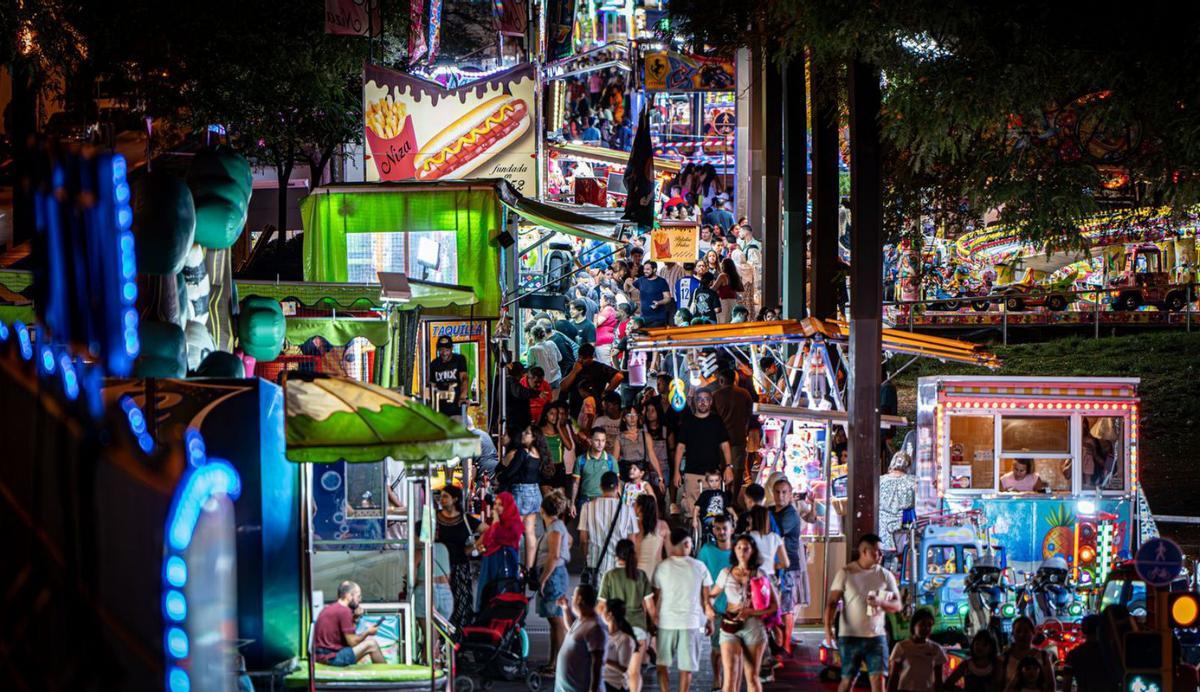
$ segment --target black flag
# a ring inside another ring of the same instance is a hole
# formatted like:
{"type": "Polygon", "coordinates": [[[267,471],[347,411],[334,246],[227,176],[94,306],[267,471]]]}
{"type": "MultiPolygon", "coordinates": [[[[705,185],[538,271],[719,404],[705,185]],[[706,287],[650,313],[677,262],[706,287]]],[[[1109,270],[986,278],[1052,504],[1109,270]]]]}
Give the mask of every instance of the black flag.
{"type": "Polygon", "coordinates": [[[643,107],[624,175],[624,181],[627,193],[627,200],[622,218],[647,228],[654,224],[655,183],[653,153],[649,123],[649,108],[648,104],[643,107]]]}

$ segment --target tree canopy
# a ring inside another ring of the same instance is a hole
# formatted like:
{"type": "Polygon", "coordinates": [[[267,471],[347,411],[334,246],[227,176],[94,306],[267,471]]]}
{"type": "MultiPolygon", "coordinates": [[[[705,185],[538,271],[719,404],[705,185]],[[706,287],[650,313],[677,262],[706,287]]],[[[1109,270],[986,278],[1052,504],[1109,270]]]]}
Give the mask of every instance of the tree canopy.
{"type": "Polygon", "coordinates": [[[1080,244],[1074,230],[1084,217],[1111,206],[1135,207],[1169,205],[1182,216],[1200,201],[1200,82],[1192,77],[1200,66],[1200,8],[1188,3],[1136,3],[1022,0],[894,0],[852,4],[831,0],[672,0],[669,6],[670,28],[706,51],[726,52],[741,46],[758,46],[780,61],[807,53],[815,66],[826,68],[857,58],[876,64],[885,76],[881,128],[886,154],[889,222],[895,231],[919,215],[933,216],[951,228],[976,223],[988,210],[1029,238],[1058,246],[1080,244]]]}

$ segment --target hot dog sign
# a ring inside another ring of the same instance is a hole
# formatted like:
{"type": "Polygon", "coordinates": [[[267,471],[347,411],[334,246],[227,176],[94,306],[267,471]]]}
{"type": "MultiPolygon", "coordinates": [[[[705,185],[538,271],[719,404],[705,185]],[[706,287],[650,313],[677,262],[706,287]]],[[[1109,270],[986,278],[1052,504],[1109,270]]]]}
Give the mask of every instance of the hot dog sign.
{"type": "Polygon", "coordinates": [[[459,179],[505,177],[519,189],[536,190],[536,146],[533,131],[534,71],[531,65],[522,65],[452,89],[406,74],[367,64],[365,70],[364,107],[366,179],[379,181],[459,179]]]}

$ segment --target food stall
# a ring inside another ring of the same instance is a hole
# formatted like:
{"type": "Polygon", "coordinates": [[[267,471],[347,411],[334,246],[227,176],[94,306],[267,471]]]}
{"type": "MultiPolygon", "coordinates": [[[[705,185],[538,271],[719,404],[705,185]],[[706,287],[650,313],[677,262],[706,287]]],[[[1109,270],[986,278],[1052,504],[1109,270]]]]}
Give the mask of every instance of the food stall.
{"type": "Polygon", "coordinates": [[[1081,587],[1100,582],[1118,558],[1128,558],[1145,539],[1156,533],[1139,481],[1139,380],[1135,378],[1057,378],[946,376],[919,379],[915,470],[919,481],[917,516],[978,510],[983,513],[991,542],[1004,546],[1010,568],[1033,572],[1043,560],[1057,556],[1066,560],[1081,587]],[[1020,473],[1014,466],[1029,467],[1036,480],[1020,473]]]}

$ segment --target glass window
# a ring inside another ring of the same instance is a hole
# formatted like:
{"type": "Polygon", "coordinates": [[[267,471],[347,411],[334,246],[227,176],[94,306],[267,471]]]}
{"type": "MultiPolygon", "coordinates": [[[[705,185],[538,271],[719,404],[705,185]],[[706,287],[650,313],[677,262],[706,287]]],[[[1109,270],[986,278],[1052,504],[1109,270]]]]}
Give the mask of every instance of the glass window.
{"type": "Polygon", "coordinates": [[[1002,420],[1002,450],[1006,453],[1070,453],[1070,417],[1026,417],[1004,416],[1002,420]]]}
{"type": "Polygon", "coordinates": [[[956,416],[950,416],[950,437],[949,444],[950,488],[989,490],[994,487],[994,416],[956,416]]]}
{"type": "Polygon", "coordinates": [[[1118,416],[1097,416],[1095,417],[1083,417],[1081,429],[1081,465],[1082,487],[1086,489],[1125,490],[1125,418],[1118,416]]]}
{"type": "Polygon", "coordinates": [[[442,231],[358,233],[346,234],[348,281],[352,283],[378,283],[377,273],[381,271],[406,273],[411,279],[441,283],[457,283],[457,233],[452,230],[442,231]]]}
{"type": "Polygon", "coordinates": [[[345,474],[347,514],[351,518],[379,518],[383,516],[384,501],[386,497],[383,474],[379,463],[350,463],[345,465],[345,474]]]}
{"type": "Polygon", "coordinates": [[[441,283],[456,284],[458,280],[456,259],[457,251],[456,243],[457,237],[455,231],[429,231],[409,233],[408,245],[409,249],[408,274],[412,279],[441,283]]]}
{"type": "Polygon", "coordinates": [[[926,573],[930,575],[947,574],[953,574],[958,573],[958,561],[955,546],[932,546],[926,549],[926,573]]]}
{"type": "Polygon", "coordinates": [[[1072,488],[1071,473],[1071,460],[1069,456],[1057,458],[1022,457],[1017,459],[1010,457],[1002,457],[1000,461],[1000,490],[1014,492],[1032,492],[1047,489],[1052,492],[1070,492],[1072,488]],[[1038,478],[1030,480],[1027,474],[1018,479],[1013,469],[1017,461],[1033,466],[1031,472],[1038,478]]]}
{"type": "Polygon", "coordinates": [[[348,282],[354,283],[367,283],[374,284],[379,282],[377,274],[380,271],[393,272],[406,272],[404,247],[406,234],[397,232],[384,232],[382,233],[351,233],[346,235],[348,282]]]}
{"type": "Polygon", "coordinates": [[[976,548],[969,546],[965,546],[963,549],[964,572],[969,572],[972,567],[975,563],[977,556],[977,552],[976,548]]]}

